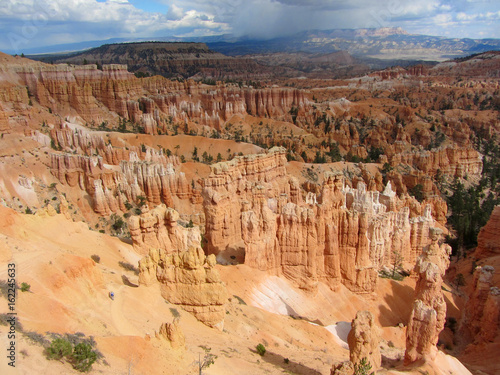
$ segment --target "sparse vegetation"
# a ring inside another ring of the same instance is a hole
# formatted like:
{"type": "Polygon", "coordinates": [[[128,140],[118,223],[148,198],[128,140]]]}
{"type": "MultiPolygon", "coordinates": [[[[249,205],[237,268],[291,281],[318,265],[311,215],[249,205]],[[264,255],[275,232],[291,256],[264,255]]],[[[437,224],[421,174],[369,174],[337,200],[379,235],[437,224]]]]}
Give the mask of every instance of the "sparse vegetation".
{"type": "Polygon", "coordinates": [[[64,336],[54,335],[55,337],[45,351],[47,359],[52,360],[61,360],[65,359],[68,363],[72,364],[73,368],[81,372],[87,372],[91,370],[92,366],[98,359],[103,357],[101,353],[94,349],[95,344],[96,344],[92,337],[89,339],[84,339],[85,334],[77,334],[72,335],[68,334],[64,336]]]}
{"type": "Polygon", "coordinates": [[[199,375],[202,375],[204,369],[208,368],[210,366],[214,363],[217,358],[217,356],[211,353],[211,348],[206,347],[204,346],[200,346],[204,351],[204,355],[202,359],[201,354],[199,354],[198,366],[199,370],[199,375]]]}
{"type": "Polygon", "coordinates": [[[46,349],[46,353],[47,359],[60,360],[64,357],[68,357],[72,354],[73,348],[71,343],[67,339],[61,338],[55,338],[51,343],[49,347],[46,349]]]}
{"type": "Polygon", "coordinates": [[[31,285],[25,282],[22,282],[21,285],[20,289],[22,292],[26,292],[30,291],[31,285]]]}
{"type": "Polygon", "coordinates": [[[354,367],[355,369],[354,374],[357,375],[370,375],[374,373],[369,371],[373,368],[365,356],[364,358],[362,358],[360,362],[355,364],[354,367]]]}
{"type": "Polygon", "coordinates": [[[94,262],[99,263],[100,263],[100,256],[96,254],[92,254],[94,255],[91,255],[91,258],[94,262]]]}
{"type": "Polygon", "coordinates": [[[257,353],[261,356],[264,356],[266,352],[266,349],[264,345],[260,343],[256,346],[257,353]]]}

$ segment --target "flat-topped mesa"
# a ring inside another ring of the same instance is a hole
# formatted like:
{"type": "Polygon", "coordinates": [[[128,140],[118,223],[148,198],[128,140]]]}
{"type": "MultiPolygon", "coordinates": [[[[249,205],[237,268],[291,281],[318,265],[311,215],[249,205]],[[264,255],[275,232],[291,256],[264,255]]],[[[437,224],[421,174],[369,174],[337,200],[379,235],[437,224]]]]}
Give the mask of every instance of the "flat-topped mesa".
{"type": "Polygon", "coordinates": [[[221,280],[218,272],[215,268],[216,261],[214,255],[206,256],[200,246],[170,254],[165,250],[151,249],[148,254],[139,263],[139,284],[144,285],[150,285],[155,282],[160,282],[162,296],[169,302],[180,306],[185,310],[191,313],[199,320],[209,326],[222,330],[225,316],[225,306],[228,296],[227,288],[221,280]]]}
{"type": "Polygon", "coordinates": [[[490,335],[488,331],[497,332],[496,325],[490,325],[491,322],[498,322],[499,317],[497,309],[495,316],[495,301],[498,300],[495,288],[492,288],[493,278],[495,271],[494,267],[486,265],[486,266],[476,268],[472,284],[472,292],[466,304],[464,311],[463,319],[461,323],[460,332],[465,341],[471,343],[479,343],[485,341],[489,341],[490,335]]]}
{"type": "Polygon", "coordinates": [[[443,277],[449,265],[449,256],[451,252],[449,245],[438,243],[439,237],[442,233],[438,228],[430,228],[430,236],[432,241],[430,245],[423,249],[423,253],[417,260],[414,271],[418,274],[418,278],[415,291],[415,298],[407,330],[406,342],[405,363],[407,365],[421,359],[428,360],[433,360],[437,352],[436,345],[438,341],[439,334],[444,328],[446,313],[446,304],[444,300],[442,289],[443,277]]]}
{"type": "Polygon", "coordinates": [[[410,210],[401,204],[389,185],[383,193],[367,191],[364,183],[360,182],[357,189],[345,187],[343,174],[327,172],[322,186],[318,190],[321,194],[309,193],[306,197],[297,180],[286,175],[284,166],[286,162],[284,150],[278,148],[264,154],[236,158],[229,162],[219,163],[212,166],[212,174],[202,182],[204,199],[203,204],[206,222],[205,234],[208,254],[216,254],[218,262],[225,263],[243,262],[251,267],[285,276],[301,288],[314,290],[320,280],[334,290],[342,283],[352,291],[360,293],[374,292],[377,280],[377,269],[392,262],[393,251],[400,253],[406,261],[417,258],[411,249],[413,243],[421,248],[428,244],[428,236],[421,236],[412,240],[412,233],[421,233],[416,229],[433,222],[431,217],[409,219],[410,210]]]}
{"type": "Polygon", "coordinates": [[[483,227],[481,229],[478,236],[478,245],[474,254],[476,258],[481,259],[493,256],[499,255],[500,253],[500,206],[496,206],[493,210],[487,224],[483,227]]]}
{"type": "Polygon", "coordinates": [[[179,216],[178,212],[173,209],[161,204],[150,211],[146,204],[142,209],[142,213],[138,216],[132,216],[129,218],[128,225],[133,243],[134,250],[140,254],[146,255],[151,248],[159,249],[167,254],[185,251],[190,248],[199,246],[201,242],[201,235],[198,227],[186,228],[178,224],[179,216]]]}

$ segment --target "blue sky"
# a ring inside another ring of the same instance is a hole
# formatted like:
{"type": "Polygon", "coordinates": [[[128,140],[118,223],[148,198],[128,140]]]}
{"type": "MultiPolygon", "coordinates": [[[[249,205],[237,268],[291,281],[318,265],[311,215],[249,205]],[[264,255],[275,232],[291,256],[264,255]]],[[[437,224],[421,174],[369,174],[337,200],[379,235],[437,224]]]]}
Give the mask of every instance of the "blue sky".
{"type": "Polygon", "coordinates": [[[500,38],[500,0],[389,0],[385,1],[363,0],[159,0],[140,1],[136,0],[0,0],[0,50],[21,52],[25,49],[42,46],[115,38],[151,38],[169,36],[199,36],[231,33],[238,36],[245,35],[263,38],[285,35],[308,29],[358,28],[377,27],[401,27],[410,33],[473,38],[500,38]]]}

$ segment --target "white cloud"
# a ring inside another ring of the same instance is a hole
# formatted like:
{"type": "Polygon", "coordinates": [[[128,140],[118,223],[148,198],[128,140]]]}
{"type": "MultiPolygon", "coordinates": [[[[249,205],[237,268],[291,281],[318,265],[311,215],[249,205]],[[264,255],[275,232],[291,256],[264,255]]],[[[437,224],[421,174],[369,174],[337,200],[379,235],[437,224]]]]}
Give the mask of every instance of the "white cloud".
{"type": "MultiPolygon", "coordinates": [[[[73,34],[74,41],[99,40],[115,37],[149,37],[175,35],[182,36],[194,36],[233,33],[237,35],[248,34],[259,37],[272,37],[294,33],[309,29],[360,28],[369,27],[402,27],[416,33],[429,32],[435,36],[450,26],[463,25],[462,31],[457,28],[457,37],[469,30],[474,30],[474,35],[479,35],[481,29],[488,31],[488,36],[499,36],[500,2],[488,0],[387,0],[383,2],[368,0],[167,0],[157,0],[168,6],[166,14],[143,11],[126,0],[107,0],[103,2],[95,0],[1,0],[0,15],[0,33],[17,37],[17,45],[39,45],[56,44],[61,38],[70,39],[73,34]],[[33,32],[26,33],[28,25],[33,32]]],[[[0,50],[8,48],[10,43],[0,40],[0,50]]]]}
{"type": "Polygon", "coordinates": [[[180,20],[184,16],[184,12],[182,8],[174,4],[172,4],[169,8],[167,12],[167,19],[170,20],[180,20]]]}

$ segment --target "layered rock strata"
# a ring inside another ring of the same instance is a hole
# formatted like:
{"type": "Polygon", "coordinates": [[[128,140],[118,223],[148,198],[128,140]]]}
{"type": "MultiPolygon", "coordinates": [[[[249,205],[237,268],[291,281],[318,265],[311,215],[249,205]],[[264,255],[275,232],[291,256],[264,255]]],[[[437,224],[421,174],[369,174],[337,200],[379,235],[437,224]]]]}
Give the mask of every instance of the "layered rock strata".
{"type": "Polygon", "coordinates": [[[449,245],[437,243],[441,232],[438,228],[430,228],[431,244],[423,249],[423,253],[417,260],[414,271],[418,275],[418,279],[415,290],[415,298],[407,329],[405,360],[406,365],[421,359],[430,360],[434,358],[437,352],[436,346],[439,334],[444,328],[446,316],[446,304],[444,300],[442,289],[443,279],[445,272],[449,265],[449,256],[451,252],[449,245]]]}
{"type": "Polygon", "coordinates": [[[119,165],[119,170],[106,167],[102,157],[67,154],[51,154],[51,172],[61,183],[84,190],[92,197],[94,211],[104,216],[108,215],[119,210],[127,212],[126,203],[130,201],[141,205],[140,198],[144,197],[147,201],[154,205],[163,203],[169,206],[174,206],[174,197],[183,200],[191,200],[194,204],[200,201],[200,191],[195,189],[187,180],[184,173],[178,171],[179,160],[175,156],[165,157],[160,151],[159,153],[152,151],[143,153],[144,160],[140,160],[137,154],[132,151],[127,154],[129,160],[120,160],[119,165]]]}
{"type": "Polygon", "coordinates": [[[376,284],[378,267],[392,262],[395,253],[400,253],[406,261],[411,262],[415,260],[421,248],[428,244],[428,228],[433,222],[429,208],[425,208],[423,216],[409,219],[409,208],[403,206],[389,186],[384,193],[367,191],[365,185],[360,182],[357,189],[346,188],[342,174],[327,173],[318,194],[312,193],[305,197],[296,179],[288,177],[285,170],[286,159],[284,148],[273,148],[265,154],[237,157],[231,161],[213,165],[210,176],[203,181],[203,206],[206,220],[205,235],[208,253],[215,254],[220,262],[231,262],[230,257],[235,257],[252,267],[286,276],[302,288],[313,290],[320,279],[334,289],[342,283],[355,292],[372,292],[376,284]]]}
{"type": "Polygon", "coordinates": [[[181,124],[191,121],[218,129],[233,115],[247,113],[259,116],[291,121],[290,108],[301,107],[308,103],[303,91],[295,89],[274,87],[261,89],[231,85],[208,86],[189,80],[182,83],[159,77],[154,77],[140,80],[127,70],[127,66],[118,64],[103,65],[102,71],[93,64],[74,66],[63,64],[51,65],[33,64],[28,66],[17,67],[15,73],[19,78],[20,83],[27,86],[30,92],[41,105],[61,114],[77,114],[89,123],[101,123],[106,120],[109,126],[116,127],[118,123],[117,116],[142,126],[147,134],[155,134],[166,131],[168,123],[175,122],[181,124]]]}
{"type": "Polygon", "coordinates": [[[139,261],[139,282],[143,285],[149,285],[155,282],[159,282],[162,296],[169,302],[180,306],[185,310],[191,313],[199,320],[209,326],[222,330],[225,316],[225,305],[228,296],[226,288],[221,280],[218,272],[215,268],[216,261],[214,255],[206,256],[200,247],[195,248],[191,247],[188,251],[180,251],[170,254],[163,250],[151,249],[148,255],[139,261]]]}

